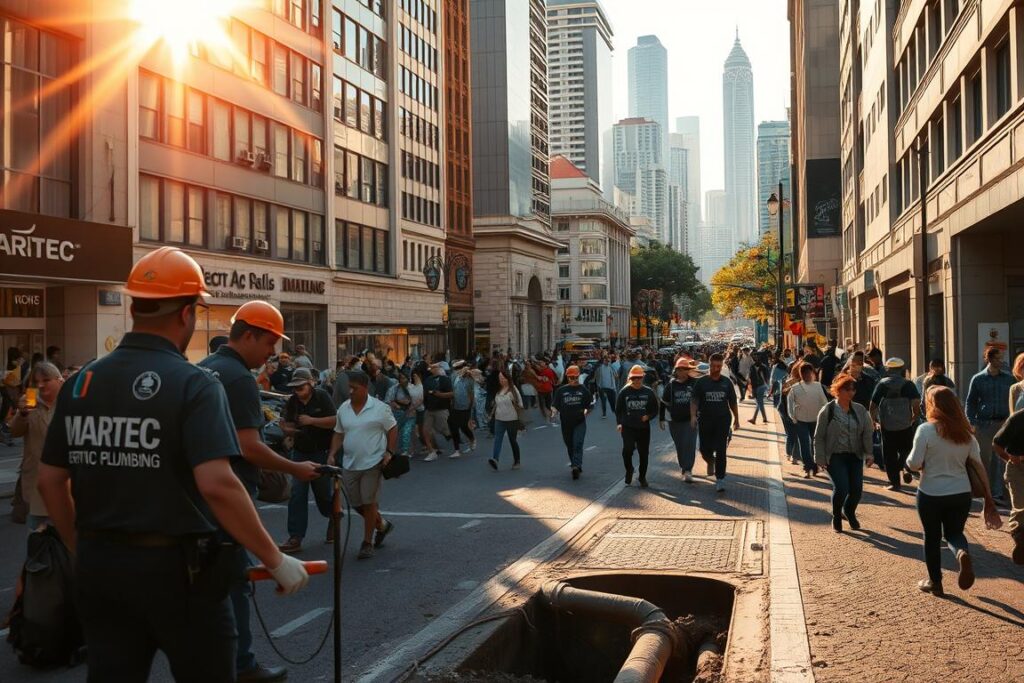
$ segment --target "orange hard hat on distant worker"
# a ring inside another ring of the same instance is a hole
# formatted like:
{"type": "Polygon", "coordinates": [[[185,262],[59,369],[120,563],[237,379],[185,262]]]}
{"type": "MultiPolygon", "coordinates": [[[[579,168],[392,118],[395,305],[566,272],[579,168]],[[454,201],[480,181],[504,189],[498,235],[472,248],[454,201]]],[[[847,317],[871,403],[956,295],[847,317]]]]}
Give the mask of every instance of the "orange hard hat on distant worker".
{"type": "Polygon", "coordinates": [[[291,341],[284,333],[284,319],[278,308],[268,302],[256,300],[248,302],[242,305],[231,318],[231,322],[242,321],[254,327],[271,332],[281,339],[291,341]]]}
{"type": "Polygon", "coordinates": [[[190,256],[178,248],[164,246],[145,255],[133,266],[123,291],[129,297],[145,299],[167,299],[185,297],[205,297],[210,296],[205,287],[203,271],[197,262],[190,256]]]}
{"type": "Polygon", "coordinates": [[[643,367],[638,364],[633,365],[628,374],[629,379],[637,378],[641,378],[645,377],[645,372],[643,367]]]}

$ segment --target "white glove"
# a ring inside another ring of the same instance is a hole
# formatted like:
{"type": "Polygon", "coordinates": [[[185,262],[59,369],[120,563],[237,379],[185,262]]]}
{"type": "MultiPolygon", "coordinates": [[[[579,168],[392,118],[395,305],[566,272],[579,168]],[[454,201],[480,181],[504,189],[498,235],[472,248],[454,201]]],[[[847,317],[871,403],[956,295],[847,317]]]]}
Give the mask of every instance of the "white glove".
{"type": "Polygon", "coordinates": [[[282,554],[282,561],[275,567],[267,569],[278,584],[277,593],[290,596],[305,587],[309,579],[308,574],[302,562],[288,555],[282,554]]]}

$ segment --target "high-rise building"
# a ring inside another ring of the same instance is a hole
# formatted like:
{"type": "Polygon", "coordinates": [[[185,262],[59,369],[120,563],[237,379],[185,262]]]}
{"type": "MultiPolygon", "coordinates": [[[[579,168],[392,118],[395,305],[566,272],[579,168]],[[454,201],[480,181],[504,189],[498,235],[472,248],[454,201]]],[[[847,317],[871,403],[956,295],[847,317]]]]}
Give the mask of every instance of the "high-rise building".
{"type": "Polygon", "coordinates": [[[557,257],[558,279],[559,320],[562,334],[607,341],[614,346],[628,337],[630,313],[630,243],[635,233],[626,214],[603,199],[598,183],[564,157],[556,156],[551,161],[552,219],[555,236],[562,244],[557,257]]]}
{"type": "Polygon", "coordinates": [[[615,184],[618,189],[630,195],[632,200],[628,209],[632,216],[647,216],[658,240],[666,244],[670,243],[668,219],[668,172],[664,163],[665,148],[663,130],[658,123],[640,118],[630,118],[619,121],[613,128],[613,148],[615,171],[615,184]]]}
{"type": "Polygon", "coordinates": [[[484,352],[499,349],[527,354],[552,347],[558,325],[555,319],[555,252],[560,244],[551,236],[547,118],[546,20],[544,0],[471,0],[471,48],[473,187],[476,292],[476,347],[484,352]]]}
{"type": "Polygon", "coordinates": [[[669,207],[668,219],[671,244],[679,251],[695,257],[695,240],[690,239],[687,233],[690,226],[696,226],[691,221],[691,212],[689,206],[689,192],[691,164],[689,160],[690,150],[685,144],[684,136],[672,132],[669,136],[668,176],[668,199],[669,207]]]}
{"type": "Polygon", "coordinates": [[[725,63],[723,76],[724,152],[725,190],[728,196],[727,209],[729,213],[728,224],[734,230],[737,243],[749,243],[756,240],[757,226],[755,171],[753,78],[750,61],[742,47],[737,33],[734,45],[725,63]]]}
{"type": "Polygon", "coordinates": [[[627,54],[628,68],[628,108],[629,116],[635,118],[644,118],[659,124],[664,134],[668,134],[668,72],[667,51],[656,35],[646,35],[638,37],[636,46],[629,49],[627,54]]]}
{"type": "Polygon", "coordinates": [[[450,347],[454,357],[463,357],[475,350],[474,335],[472,263],[475,245],[472,235],[473,207],[472,198],[471,95],[469,65],[470,56],[469,39],[469,0],[443,0],[444,55],[444,89],[446,97],[447,115],[445,122],[445,195],[447,216],[445,250],[448,260],[454,264],[461,257],[470,265],[470,277],[462,280],[454,269],[450,269],[448,322],[450,347]]]}
{"type": "Polygon", "coordinates": [[[612,198],[612,145],[611,141],[613,88],[612,72],[613,32],[601,5],[597,0],[547,0],[550,149],[552,155],[563,155],[601,186],[607,200],[612,198]]]}
{"type": "Polygon", "coordinates": [[[670,146],[682,148],[687,150],[687,200],[689,208],[689,225],[695,227],[700,225],[703,220],[702,206],[703,200],[701,185],[701,166],[700,119],[696,116],[677,117],[675,133],[670,138],[670,146]]]}
{"type": "Polygon", "coordinates": [[[734,230],[727,224],[728,216],[728,194],[723,190],[708,190],[706,194],[707,211],[705,225],[700,228],[701,245],[698,277],[705,285],[709,285],[712,276],[731,259],[736,252],[734,230]]]}
{"type": "Polygon", "coordinates": [[[673,240],[669,220],[669,192],[668,174],[662,166],[654,165],[638,166],[636,187],[635,212],[649,218],[660,242],[679,250],[679,245],[673,240]]]}
{"type": "MultiPolygon", "coordinates": [[[[778,227],[778,219],[770,216],[767,207],[767,200],[773,193],[777,193],[779,185],[782,182],[784,199],[792,200],[790,183],[791,167],[790,144],[790,126],[788,121],[768,121],[758,124],[757,152],[758,174],[758,185],[759,233],[763,234],[778,227]]],[[[784,212],[783,221],[784,226],[791,226],[791,208],[787,206],[782,209],[784,212]]]]}

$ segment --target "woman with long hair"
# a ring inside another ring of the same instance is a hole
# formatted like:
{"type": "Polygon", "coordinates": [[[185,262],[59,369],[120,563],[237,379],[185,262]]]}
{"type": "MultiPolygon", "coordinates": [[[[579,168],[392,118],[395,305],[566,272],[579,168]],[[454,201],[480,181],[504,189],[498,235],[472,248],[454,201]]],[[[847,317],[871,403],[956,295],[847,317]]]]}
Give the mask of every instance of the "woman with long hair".
{"type": "Polygon", "coordinates": [[[980,447],[956,394],[947,387],[935,385],[927,390],[925,405],[927,421],[917,429],[907,466],[910,470],[922,472],[917,492],[917,507],[924,531],[924,555],[929,577],[918,582],[919,589],[937,596],[943,596],[941,561],[941,541],[945,538],[951,551],[955,554],[959,566],[958,585],[964,591],[974,584],[975,577],[967,540],[963,532],[970,510],[972,498],[968,467],[974,467],[984,488],[985,507],[984,512],[986,524],[991,528],[998,527],[1001,523],[988,487],[987,477],[980,456],[980,447]]]}
{"type": "Polygon", "coordinates": [[[502,438],[507,434],[513,455],[513,464],[512,469],[520,469],[520,449],[517,442],[519,427],[519,410],[523,409],[522,396],[516,388],[506,368],[501,367],[499,371],[499,389],[494,400],[494,415],[495,435],[492,456],[487,462],[493,470],[497,470],[502,447],[502,438]]]}
{"type": "Polygon", "coordinates": [[[874,430],[870,415],[866,408],[852,400],[856,391],[856,380],[848,374],[842,372],[833,379],[830,390],[835,398],[819,411],[815,432],[814,462],[826,469],[833,483],[832,504],[832,526],[835,532],[843,532],[842,520],[846,519],[851,529],[858,531],[861,527],[856,515],[856,510],[863,492],[863,468],[865,464],[870,467],[873,457],[872,435],[874,430]]]}

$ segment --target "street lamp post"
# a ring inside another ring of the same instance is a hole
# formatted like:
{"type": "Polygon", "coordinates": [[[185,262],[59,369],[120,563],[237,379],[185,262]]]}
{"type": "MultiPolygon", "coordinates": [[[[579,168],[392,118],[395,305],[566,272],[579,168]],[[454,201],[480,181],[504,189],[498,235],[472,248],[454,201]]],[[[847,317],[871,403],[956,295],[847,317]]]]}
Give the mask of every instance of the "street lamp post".
{"type": "Polygon", "coordinates": [[[783,333],[782,329],[784,300],[783,295],[784,249],[784,214],[785,200],[783,192],[783,184],[780,180],[778,188],[778,194],[773,193],[766,202],[769,214],[773,216],[778,214],[779,220],[779,231],[778,236],[779,252],[777,260],[776,305],[776,337],[775,344],[777,352],[781,353],[783,333]]]}
{"type": "Polygon", "coordinates": [[[468,257],[461,253],[453,253],[445,255],[439,253],[427,259],[422,271],[425,277],[427,286],[432,291],[436,291],[443,283],[443,302],[442,321],[444,326],[445,344],[446,355],[450,357],[451,347],[449,336],[449,311],[450,275],[454,274],[456,287],[459,291],[463,291],[468,287],[469,279],[472,269],[468,257]]]}

